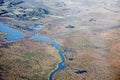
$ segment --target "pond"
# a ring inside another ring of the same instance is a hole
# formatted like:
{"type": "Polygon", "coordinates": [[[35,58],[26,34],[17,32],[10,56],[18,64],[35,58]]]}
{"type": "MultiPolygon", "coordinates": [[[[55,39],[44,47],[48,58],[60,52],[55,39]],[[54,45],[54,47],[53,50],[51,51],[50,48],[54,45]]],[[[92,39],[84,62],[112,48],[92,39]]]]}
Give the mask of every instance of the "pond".
{"type": "Polygon", "coordinates": [[[87,71],[85,70],[79,70],[74,73],[79,74],[87,73],[87,71]]]}

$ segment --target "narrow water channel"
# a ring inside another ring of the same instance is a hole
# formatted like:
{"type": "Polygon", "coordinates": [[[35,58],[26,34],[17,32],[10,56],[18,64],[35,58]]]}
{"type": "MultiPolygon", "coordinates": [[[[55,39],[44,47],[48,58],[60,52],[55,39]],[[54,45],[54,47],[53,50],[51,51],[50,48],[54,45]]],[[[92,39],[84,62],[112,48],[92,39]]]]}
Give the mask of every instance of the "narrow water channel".
{"type": "Polygon", "coordinates": [[[53,71],[51,73],[49,77],[49,80],[53,80],[54,75],[61,70],[64,70],[66,67],[64,63],[65,62],[64,51],[61,50],[60,44],[55,41],[55,39],[45,38],[47,37],[37,35],[36,33],[32,38],[35,40],[36,40],[49,43],[53,45],[53,47],[55,47],[58,51],[61,58],[61,62],[57,65],[57,68],[53,71]]]}

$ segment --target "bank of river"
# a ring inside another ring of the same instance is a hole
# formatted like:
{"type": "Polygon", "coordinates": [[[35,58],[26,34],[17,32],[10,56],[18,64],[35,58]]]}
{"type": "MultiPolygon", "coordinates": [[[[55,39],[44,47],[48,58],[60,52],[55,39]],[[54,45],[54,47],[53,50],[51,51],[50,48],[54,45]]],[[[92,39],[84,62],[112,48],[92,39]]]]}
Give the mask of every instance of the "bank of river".
{"type": "Polygon", "coordinates": [[[64,52],[65,51],[61,50],[60,44],[55,41],[55,39],[47,38],[43,36],[40,36],[36,34],[32,37],[32,39],[37,40],[44,42],[46,42],[52,44],[54,48],[55,47],[57,49],[61,58],[61,62],[58,64],[57,68],[50,73],[49,80],[53,80],[54,75],[59,71],[62,70],[64,70],[66,66],[65,66],[64,62],[65,62],[64,52]]]}
{"type": "MultiPolygon", "coordinates": [[[[32,39],[35,40],[44,42],[52,44],[54,48],[55,47],[57,49],[61,58],[61,62],[59,64],[58,62],[57,68],[50,73],[49,80],[53,80],[54,75],[59,71],[62,70],[64,70],[66,66],[65,66],[64,62],[65,62],[64,52],[66,51],[61,50],[61,47],[59,43],[58,42],[57,43],[55,39],[47,38],[43,36],[40,36],[36,34],[33,36],[32,35],[32,39]]],[[[1,32],[5,32],[8,34],[3,37],[10,41],[18,40],[24,37],[24,34],[14,29],[9,27],[8,25],[0,23],[0,30],[1,32]]]]}

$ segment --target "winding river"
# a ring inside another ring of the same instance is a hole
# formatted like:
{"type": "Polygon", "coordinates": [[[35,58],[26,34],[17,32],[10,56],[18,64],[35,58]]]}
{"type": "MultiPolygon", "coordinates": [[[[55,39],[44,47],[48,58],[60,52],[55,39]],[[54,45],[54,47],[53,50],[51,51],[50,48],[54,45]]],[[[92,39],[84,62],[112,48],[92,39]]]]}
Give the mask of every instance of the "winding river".
{"type": "Polygon", "coordinates": [[[55,41],[55,39],[47,38],[43,36],[40,36],[36,34],[32,37],[35,41],[36,40],[43,41],[44,42],[52,44],[58,51],[60,56],[61,56],[61,61],[58,65],[56,69],[52,72],[51,73],[49,77],[49,80],[53,80],[53,77],[58,71],[63,70],[64,70],[66,66],[65,67],[64,61],[65,63],[64,51],[61,50],[60,44],[55,41]]]}
{"type": "MultiPolygon", "coordinates": [[[[64,63],[65,61],[64,52],[68,51],[67,50],[63,51],[62,49],[61,51],[61,47],[59,43],[57,43],[55,39],[47,38],[43,36],[40,36],[36,34],[33,36],[32,35],[32,39],[35,40],[44,42],[52,44],[58,51],[61,58],[61,62],[59,63],[58,64],[56,69],[51,72],[49,76],[49,80],[53,80],[54,75],[59,71],[62,70],[64,70],[66,67],[64,63]]],[[[24,34],[23,33],[18,31],[14,29],[9,27],[8,25],[0,23],[0,30],[1,32],[5,32],[8,34],[3,37],[5,38],[9,41],[10,41],[18,40],[24,37],[24,34]]]]}

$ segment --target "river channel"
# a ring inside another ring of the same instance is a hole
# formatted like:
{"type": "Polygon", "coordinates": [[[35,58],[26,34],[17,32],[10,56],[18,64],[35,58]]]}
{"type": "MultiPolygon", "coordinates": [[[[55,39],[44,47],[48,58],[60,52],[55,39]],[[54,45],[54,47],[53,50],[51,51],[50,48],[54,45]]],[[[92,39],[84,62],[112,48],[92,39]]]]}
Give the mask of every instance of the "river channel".
{"type": "MultiPolygon", "coordinates": [[[[56,68],[51,72],[49,76],[49,80],[53,80],[54,75],[61,70],[64,70],[66,67],[64,63],[65,61],[64,52],[66,51],[61,50],[61,46],[60,45],[55,39],[47,38],[41,35],[36,34],[32,36],[33,41],[34,40],[41,41],[46,43],[50,43],[55,49],[57,49],[61,58],[61,62],[59,63],[58,64],[56,68]]],[[[18,31],[18,30],[11,28],[7,25],[6,24],[0,23],[0,32],[4,32],[8,34],[3,37],[9,41],[19,40],[20,39],[24,37],[24,34],[23,33],[18,31]]]]}

